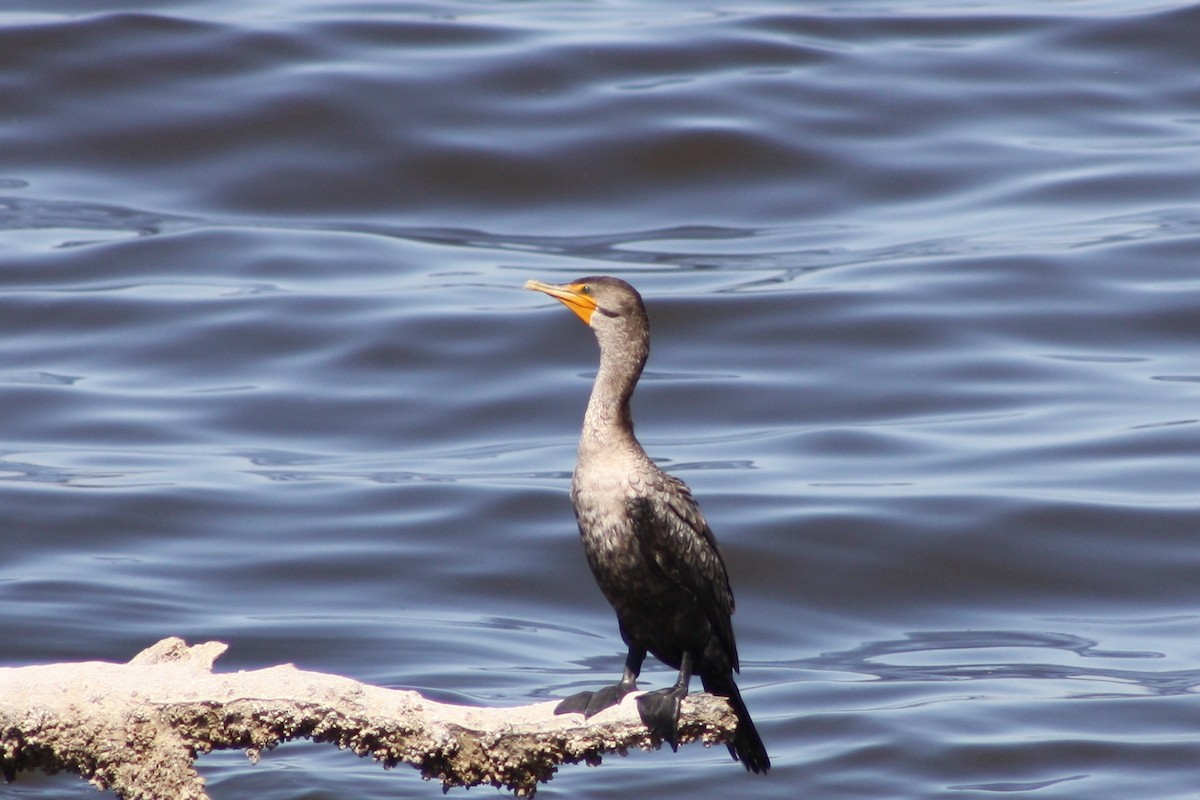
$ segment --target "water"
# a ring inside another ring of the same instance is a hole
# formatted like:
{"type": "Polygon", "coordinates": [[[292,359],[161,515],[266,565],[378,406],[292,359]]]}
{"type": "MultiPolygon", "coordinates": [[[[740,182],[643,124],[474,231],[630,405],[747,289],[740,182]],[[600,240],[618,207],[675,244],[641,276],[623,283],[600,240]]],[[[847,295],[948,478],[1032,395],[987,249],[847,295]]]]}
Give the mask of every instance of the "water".
{"type": "MultiPolygon", "coordinates": [[[[586,571],[565,495],[596,346],[574,316],[521,284],[605,272],[631,279],[648,299],[655,349],[634,405],[649,451],[693,486],[724,547],[737,594],[743,689],[776,764],[769,778],[749,777],[718,748],[645,753],[562,769],[543,796],[804,798],[1196,798],[1200,617],[1197,605],[1200,279],[1198,6],[1125,2],[768,4],[700,7],[685,3],[16,2],[0,10],[0,585],[1,664],[125,659],[165,635],[229,642],[224,670],[290,662],[456,702],[515,706],[611,681],[624,659],[615,623],[586,571]]],[[[327,747],[295,743],[250,766],[238,753],[200,759],[214,798],[430,797],[439,792],[405,767],[392,772],[327,747]]],[[[93,797],[80,780],[25,774],[2,797],[93,797]]],[[[649,668],[645,686],[670,683],[668,671],[649,668]]]]}

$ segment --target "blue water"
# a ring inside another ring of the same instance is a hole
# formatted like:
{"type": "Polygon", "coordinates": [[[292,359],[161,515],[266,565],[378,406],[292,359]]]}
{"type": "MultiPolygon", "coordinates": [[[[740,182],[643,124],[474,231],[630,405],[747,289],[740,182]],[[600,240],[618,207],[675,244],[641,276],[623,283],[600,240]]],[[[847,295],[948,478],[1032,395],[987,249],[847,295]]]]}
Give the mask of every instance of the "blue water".
{"type": "MultiPolygon", "coordinates": [[[[589,332],[557,302],[520,289],[525,280],[617,273],[645,294],[655,346],[634,406],[641,438],[656,459],[691,484],[724,547],[737,597],[743,691],[776,764],[768,778],[749,776],[719,748],[685,747],[563,768],[541,796],[851,798],[1195,799],[1200,751],[1200,472],[1200,91],[1195,58],[1200,5],[1125,2],[698,4],[678,2],[224,2],[8,0],[0,19],[0,665],[126,659],[165,635],[230,643],[220,669],[248,669],[286,662],[467,704],[514,706],[611,682],[624,660],[615,621],[585,569],[566,493],[597,351],[589,332]]],[[[437,797],[439,786],[326,747],[297,742],[251,765],[238,753],[200,760],[214,798],[437,797]]],[[[0,797],[94,797],[75,777],[23,774],[0,797]]],[[[642,684],[666,685],[674,676],[653,666],[642,684]]]]}

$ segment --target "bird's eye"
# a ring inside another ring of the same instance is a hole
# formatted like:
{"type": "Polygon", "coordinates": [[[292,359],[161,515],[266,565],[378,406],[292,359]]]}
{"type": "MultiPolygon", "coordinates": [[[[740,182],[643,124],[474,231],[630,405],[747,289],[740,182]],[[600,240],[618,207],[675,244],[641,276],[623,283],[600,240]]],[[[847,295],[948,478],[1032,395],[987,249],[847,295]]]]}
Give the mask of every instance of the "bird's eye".
{"type": "Polygon", "coordinates": [[[580,287],[580,292],[583,294],[591,294],[592,290],[590,285],[585,284],[580,287]]]}

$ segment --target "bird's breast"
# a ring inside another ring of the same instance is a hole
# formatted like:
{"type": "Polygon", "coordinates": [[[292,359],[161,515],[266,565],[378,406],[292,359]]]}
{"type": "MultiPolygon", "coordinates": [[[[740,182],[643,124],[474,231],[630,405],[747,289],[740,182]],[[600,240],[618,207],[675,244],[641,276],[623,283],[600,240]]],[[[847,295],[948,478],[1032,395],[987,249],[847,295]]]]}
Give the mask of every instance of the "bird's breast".
{"type": "Polygon", "coordinates": [[[638,479],[637,472],[622,464],[601,462],[579,463],[573,478],[571,495],[585,550],[595,570],[597,558],[615,568],[628,568],[636,550],[635,533],[628,513],[629,501],[643,491],[642,481],[638,479]]]}

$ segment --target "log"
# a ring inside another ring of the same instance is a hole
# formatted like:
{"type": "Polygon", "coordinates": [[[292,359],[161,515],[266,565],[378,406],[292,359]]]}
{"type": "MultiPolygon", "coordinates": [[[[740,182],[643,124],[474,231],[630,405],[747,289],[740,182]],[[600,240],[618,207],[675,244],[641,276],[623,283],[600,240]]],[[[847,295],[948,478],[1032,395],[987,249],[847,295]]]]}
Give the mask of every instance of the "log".
{"type": "MultiPolygon", "coordinates": [[[[289,664],[249,671],[213,673],[213,663],[228,647],[218,641],[189,646],[180,638],[163,639],[124,664],[87,662],[0,668],[0,768],[9,782],[24,770],[70,771],[126,800],[209,800],[194,764],[197,755],[220,749],[243,749],[251,760],[282,742],[303,738],[332,743],[392,767],[405,762],[417,768],[426,780],[440,780],[444,788],[490,784],[529,797],[565,763],[600,764],[602,754],[661,746],[641,723],[631,694],[624,702],[585,721],[580,714],[553,715],[554,701],[512,708],[484,708],[438,703],[411,691],[377,687],[340,676],[301,670],[289,664]]],[[[700,693],[684,700],[678,741],[727,742],[737,722],[725,700],[700,693]]]]}

